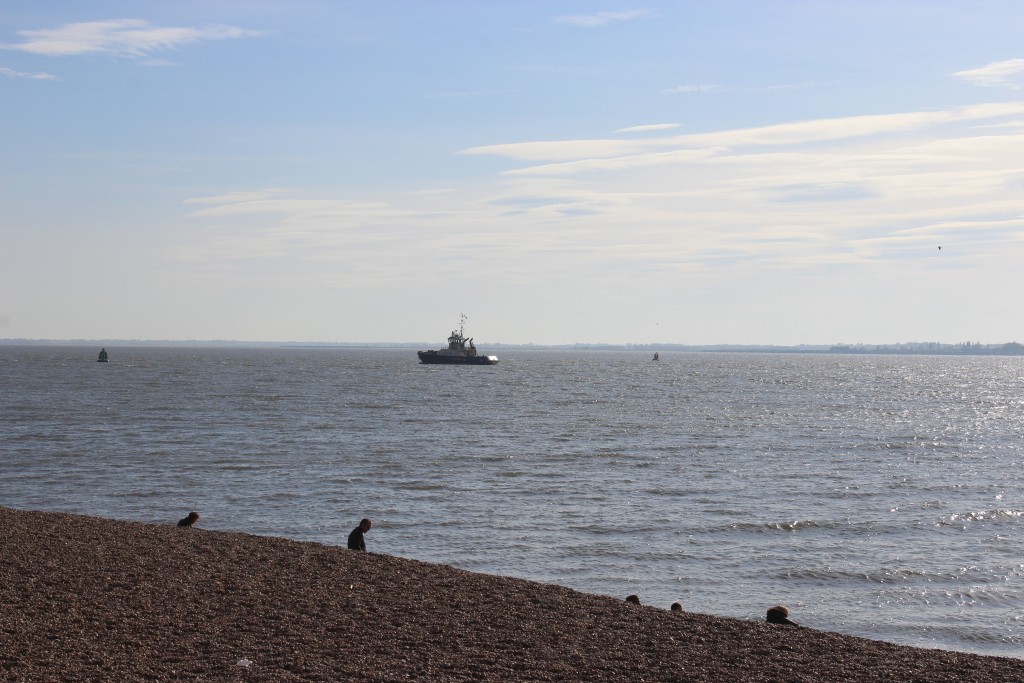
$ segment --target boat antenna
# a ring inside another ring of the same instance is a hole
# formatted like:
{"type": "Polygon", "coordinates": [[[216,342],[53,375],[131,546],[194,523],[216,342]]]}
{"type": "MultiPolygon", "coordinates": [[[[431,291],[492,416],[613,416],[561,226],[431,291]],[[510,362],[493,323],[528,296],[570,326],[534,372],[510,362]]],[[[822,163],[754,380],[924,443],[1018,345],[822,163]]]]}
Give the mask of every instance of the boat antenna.
{"type": "Polygon", "coordinates": [[[464,324],[467,318],[466,317],[464,313],[460,313],[460,325],[459,332],[460,336],[463,334],[464,324]]]}

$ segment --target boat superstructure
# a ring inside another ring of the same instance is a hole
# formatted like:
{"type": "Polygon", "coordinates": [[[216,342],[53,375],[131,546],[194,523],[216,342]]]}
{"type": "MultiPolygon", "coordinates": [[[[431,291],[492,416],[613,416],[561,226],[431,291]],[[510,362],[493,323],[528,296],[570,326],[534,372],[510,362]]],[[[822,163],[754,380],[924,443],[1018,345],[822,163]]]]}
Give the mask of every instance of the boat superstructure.
{"type": "Polygon", "coordinates": [[[464,331],[465,315],[461,315],[459,330],[453,330],[448,338],[448,347],[438,350],[418,351],[418,357],[422,363],[431,364],[453,364],[492,365],[498,363],[497,355],[480,355],[471,338],[465,338],[464,331]]]}

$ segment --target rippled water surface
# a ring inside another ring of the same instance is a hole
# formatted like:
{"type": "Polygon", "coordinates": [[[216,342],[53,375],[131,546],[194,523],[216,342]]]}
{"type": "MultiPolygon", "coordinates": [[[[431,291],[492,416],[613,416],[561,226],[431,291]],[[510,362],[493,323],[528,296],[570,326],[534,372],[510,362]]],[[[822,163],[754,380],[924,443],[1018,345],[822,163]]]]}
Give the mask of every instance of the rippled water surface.
{"type": "Polygon", "coordinates": [[[0,504],[171,524],[193,508],[203,515],[199,526],[339,544],[363,515],[375,520],[367,541],[370,550],[619,596],[636,593],[645,604],[754,619],[781,601],[803,625],[901,643],[1021,657],[1024,643],[1024,358],[662,353],[658,363],[645,353],[506,351],[497,367],[420,366],[410,350],[109,348],[111,363],[95,363],[97,348],[0,347],[0,504]]]}

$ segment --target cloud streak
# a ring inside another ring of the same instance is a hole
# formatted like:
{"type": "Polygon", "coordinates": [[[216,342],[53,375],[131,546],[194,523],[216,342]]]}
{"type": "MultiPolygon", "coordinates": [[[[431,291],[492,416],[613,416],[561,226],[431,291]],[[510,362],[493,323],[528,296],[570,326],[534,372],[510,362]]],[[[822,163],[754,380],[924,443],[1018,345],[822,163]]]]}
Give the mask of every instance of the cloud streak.
{"type": "Polygon", "coordinates": [[[113,20],[68,24],[54,29],[22,30],[18,32],[22,42],[0,44],[0,48],[50,56],[108,55],[112,56],[137,58],[146,56],[154,52],[175,49],[183,45],[200,41],[234,39],[257,36],[260,32],[224,25],[196,27],[163,27],[154,25],[143,19],[117,19],[113,20]]]}
{"type": "Polygon", "coordinates": [[[22,78],[38,80],[56,80],[56,77],[50,74],[44,73],[29,73],[18,71],[4,67],[0,67],[0,75],[12,78],[22,78]]]}
{"type": "MultiPolygon", "coordinates": [[[[652,165],[661,165],[675,153],[684,158],[698,150],[722,150],[746,147],[810,144],[923,130],[930,127],[968,121],[979,121],[1014,115],[1024,114],[1024,101],[973,105],[937,111],[871,115],[812,120],[722,131],[625,140],[603,139],[523,142],[481,146],[464,149],[460,153],[497,155],[515,160],[559,162],[558,173],[606,168],[635,167],[647,156],[652,165]]],[[[550,174],[555,170],[550,165],[532,169],[538,173],[550,174]]],[[[517,169],[515,173],[530,173],[531,169],[517,169]]]]}
{"type": "Polygon", "coordinates": [[[983,67],[955,72],[951,75],[974,85],[986,87],[1006,87],[1012,89],[1020,89],[1020,85],[1010,79],[1024,72],[1024,59],[1017,58],[991,63],[983,67]]]}
{"type": "Polygon", "coordinates": [[[586,15],[563,16],[555,18],[556,22],[587,28],[601,27],[612,23],[626,21],[650,15],[649,12],[644,10],[635,10],[633,11],[607,11],[586,15]]]}
{"type": "Polygon", "coordinates": [[[781,91],[789,91],[820,87],[825,83],[809,82],[811,83],[802,83],[756,86],[726,86],[715,84],[691,84],[667,88],[662,91],[663,94],[717,93],[765,93],[781,91]]]}
{"type": "Polygon", "coordinates": [[[665,89],[663,92],[667,94],[686,93],[700,93],[723,92],[731,90],[723,86],[706,84],[695,84],[693,85],[684,85],[665,89]]]}
{"type": "Polygon", "coordinates": [[[612,132],[619,133],[648,132],[650,131],[663,130],[678,128],[680,124],[670,123],[663,124],[657,124],[641,125],[617,129],[612,132]]]}

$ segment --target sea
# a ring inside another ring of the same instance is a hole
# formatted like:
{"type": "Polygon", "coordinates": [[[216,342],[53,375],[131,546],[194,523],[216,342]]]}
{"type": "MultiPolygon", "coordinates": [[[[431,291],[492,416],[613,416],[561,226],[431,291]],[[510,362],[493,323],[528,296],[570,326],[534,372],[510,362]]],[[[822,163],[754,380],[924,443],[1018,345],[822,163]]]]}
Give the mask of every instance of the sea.
{"type": "Polygon", "coordinates": [[[194,509],[202,515],[197,527],[341,545],[363,516],[374,520],[366,539],[369,551],[542,582],[619,598],[636,593],[642,604],[761,621],[768,607],[783,603],[803,626],[908,645],[1022,658],[1024,642],[1024,357],[662,352],[656,362],[648,352],[507,349],[496,366],[421,365],[412,349],[107,346],[109,363],[97,363],[97,346],[0,346],[0,505],[171,525],[194,509]]]}

